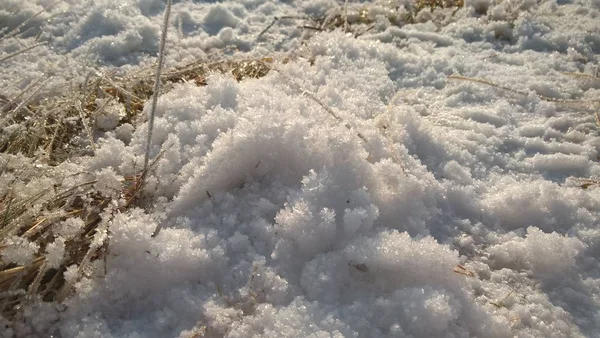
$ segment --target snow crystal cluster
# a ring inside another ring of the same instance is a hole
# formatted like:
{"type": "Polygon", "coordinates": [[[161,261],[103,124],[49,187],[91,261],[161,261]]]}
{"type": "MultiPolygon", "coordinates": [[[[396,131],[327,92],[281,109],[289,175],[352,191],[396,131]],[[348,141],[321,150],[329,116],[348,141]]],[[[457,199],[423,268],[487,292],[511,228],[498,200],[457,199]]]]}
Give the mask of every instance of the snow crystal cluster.
{"type": "MultiPolygon", "coordinates": [[[[156,160],[143,193],[155,197],[149,210],[131,209],[115,215],[108,223],[109,249],[105,262],[95,262],[98,272],[76,279],[72,268],[65,273],[76,289],[60,310],[46,306],[31,309],[31,332],[56,332],[65,337],[596,337],[600,323],[600,189],[582,189],[573,179],[600,176],[598,157],[600,143],[593,115],[584,108],[562,105],[549,99],[597,100],[599,87],[564,73],[590,72],[600,50],[599,2],[465,1],[466,7],[446,14],[447,25],[436,26],[435,11],[430,20],[399,27],[379,17],[374,31],[357,38],[339,31],[318,33],[307,40],[285,21],[268,32],[269,43],[255,37],[277,16],[295,11],[314,15],[330,5],[328,1],[254,1],[215,3],[175,2],[173,32],[180,35],[167,56],[183,63],[196,52],[231,44],[259,55],[274,51],[267,46],[279,43],[278,50],[292,50],[298,56],[286,63],[275,61],[268,76],[236,82],[229,74],[211,74],[202,88],[193,83],[181,83],[159,97],[150,155],[156,160]],[[523,95],[450,75],[493,80],[499,87],[510,87],[523,95]]],[[[102,62],[134,68],[142,55],[155,52],[163,2],[156,0],[126,2],[98,1],[67,30],[71,14],[62,15],[52,27],[59,51],[48,52],[49,59],[66,52],[75,59],[91,50],[102,62]]],[[[120,110],[115,105],[95,121],[104,132],[95,155],[82,161],[86,170],[98,173],[97,189],[107,195],[115,194],[123,177],[137,173],[143,160],[148,124],[117,126],[120,110]]],[[[2,250],[2,258],[18,263],[37,249],[15,238],[11,247],[2,250]]],[[[64,253],[64,240],[47,247],[49,264],[60,264],[64,253]]],[[[0,18],[13,17],[6,14],[23,2],[7,1],[0,5],[0,18]]],[[[82,226],[66,220],[59,231],[68,235],[82,226]]],[[[77,15],[77,1],[67,1],[60,7],[77,15]]]]}

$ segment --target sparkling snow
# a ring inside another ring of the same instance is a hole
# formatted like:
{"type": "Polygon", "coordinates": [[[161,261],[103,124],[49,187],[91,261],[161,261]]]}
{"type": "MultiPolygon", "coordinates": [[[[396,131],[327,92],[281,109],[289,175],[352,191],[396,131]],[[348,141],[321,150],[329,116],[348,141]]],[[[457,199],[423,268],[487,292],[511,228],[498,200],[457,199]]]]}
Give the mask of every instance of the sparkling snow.
{"type": "MultiPolygon", "coordinates": [[[[542,98],[587,101],[600,99],[600,80],[573,77],[564,73],[598,74],[600,47],[600,2],[596,0],[548,1],[467,0],[461,10],[423,11],[415,24],[392,25],[385,15],[400,1],[373,1],[374,28],[357,38],[340,31],[317,33],[297,28],[303,20],[281,19],[259,37],[276,16],[324,15],[329,9],[343,11],[343,1],[307,0],[247,0],[243,1],[175,1],[167,44],[167,68],[210,56],[227,47],[229,57],[274,57],[274,68],[266,77],[237,82],[230,75],[211,74],[205,87],[182,83],[159,97],[151,155],[160,156],[149,178],[145,193],[155,197],[153,208],[128,210],[108,220],[109,251],[106,262],[94,261],[95,270],[78,279],[75,266],[64,274],[76,290],[62,305],[41,304],[28,310],[29,319],[11,336],[53,334],[65,337],[543,337],[600,337],[600,188],[582,189],[575,179],[600,177],[598,128],[592,103],[573,105],[549,101],[542,98]],[[451,74],[488,80],[526,95],[458,78],[451,74]],[[317,100],[343,120],[334,119],[317,100]]],[[[30,21],[31,34],[0,43],[0,53],[13,53],[24,43],[31,44],[42,26],[41,40],[49,42],[1,64],[0,91],[11,97],[41,76],[54,75],[41,92],[57,92],[64,83],[82,81],[93,66],[128,73],[155,61],[164,5],[162,0],[65,0],[30,21]]],[[[121,177],[134,174],[143,162],[147,124],[117,126],[120,108],[112,105],[95,123],[106,132],[98,139],[96,156],[79,160],[79,169],[98,173],[97,189],[109,194],[118,188],[121,177]]],[[[0,28],[13,28],[53,2],[49,0],[1,0],[0,28]]],[[[76,232],[82,225],[72,220],[55,230],[58,240],[46,250],[50,264],[59,265],[65,250],[59,234],[76,232]]],[[[38,248],[15,237],[1,257],[16,262],[27,260],[38,248]]],[[[349,15],[358,15],[359,2],[348,1],[349,15]]]]}

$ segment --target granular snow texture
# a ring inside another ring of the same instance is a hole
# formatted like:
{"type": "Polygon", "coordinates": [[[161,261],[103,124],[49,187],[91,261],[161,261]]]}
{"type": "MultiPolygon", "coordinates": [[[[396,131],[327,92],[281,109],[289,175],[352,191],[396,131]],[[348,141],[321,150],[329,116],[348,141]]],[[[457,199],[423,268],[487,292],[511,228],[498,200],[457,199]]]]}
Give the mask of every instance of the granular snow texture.
{"type": "MultiPolygon", "coordinates": [[[[315,14],[332,5],[327,1],[252,1],[209,3],[184,1],[174,4],[174,25],[168,55],[173,65],[185,61],[199,50],[231,43],[256,55],[292,50],[296,57],[285,63],[276,61],[268,76],[236,82],[230,75],[211,74],[205,87],[182,83],[159,98],[151,155],[160,156],[149,177],[145,193],[155,197],[153,208],[131,210],[114,216],[109,223],[109,253],[105,262],[95,261],[97,271],[76,282],[74,293],[60,310],[45,303],[31,309],[24,333],[54,332],[64,337],[529,337],[600,337],[600,190],[593,186],[583,190],[575,179],[599,176],[598,152],[600,144],[591,100],[600,99],[600,81],[565,75],[569,72],[592,74],[597,69],[600,46],[600,2],[466,1],[466,6],[452,14],[452,10],[420,13],[432,20],[397,27],[378,15],[373,30],[357,38],[339,31],[318,33],[305,41],[296,26],[283,23],[255,39],[277,14],[315,14]],[[491,80],[525,95],[449,75],[491,80]],[[181,21],[183,37],[176,37],[177,20],[181,21]]],[[[63,2],[50,30],[57,42],[12,61],[24,68],[3,70],[2,80],[42,71],[52,63],[30,60],[43,52],[50,59],[79,60],[89,51],[105,63],[132,69],[157,49],[157,33],[164,5],[158,0],[128,2],[96,1],[90,6],[78,1],[63,2]]],[[[118,177],[134,174],[142,162],[148,125],[143,124],[126,137],[109,131],[99,140],[96,155],[82,161],[81,167],[100,174],[99,188],[109,191],[118,177]]],[[[32,14],[38,8],[29,2],[5,0],[0,5],[0,18],[19,19],[15,11],[26,7],[32,14]]],[[[59,262],[65,245],[57,240],[48,255],[59,262]]],[[[26,259],[27,252],[3,250],[3,259],[26,259]]]]}

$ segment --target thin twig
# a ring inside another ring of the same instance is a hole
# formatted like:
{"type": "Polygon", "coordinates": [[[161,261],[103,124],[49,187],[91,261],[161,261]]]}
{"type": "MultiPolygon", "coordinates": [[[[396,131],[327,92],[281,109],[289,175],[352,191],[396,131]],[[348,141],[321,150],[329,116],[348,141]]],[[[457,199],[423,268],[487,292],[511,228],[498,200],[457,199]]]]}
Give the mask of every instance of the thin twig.
{"type": "Polygon", "coordinates": [[[323,32],[323,29],[318,27],[315,27],[307,25],[301,25],[303,26],[299,26],[298,28],[307,29],[321,32],[322,30],[323,32]]]}
{"type": "Polygon", "coordinates": [[[261,36],[269,30],[279,19],[278,17],[275,17],[271,23],[257,35],[257,38],[261,36]]]}
{"type": "Polygon", "coordinates": [[[358,37],[363,35],[375,28],[375,25],[373,24],[370,26],[365,30],[361,32],[356,32],[354,36],[355,38],[359,38],[358,37]]]}

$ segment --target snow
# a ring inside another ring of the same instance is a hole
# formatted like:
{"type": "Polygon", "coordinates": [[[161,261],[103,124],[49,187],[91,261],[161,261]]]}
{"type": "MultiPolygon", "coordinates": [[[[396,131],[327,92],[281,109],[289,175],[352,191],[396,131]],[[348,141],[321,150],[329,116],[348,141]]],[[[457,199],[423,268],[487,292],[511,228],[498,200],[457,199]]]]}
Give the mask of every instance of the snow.
{"type": "Polygon", "coordinates": [[[65,252],[65,241],[63,237],[59,237],[52,243],[48,244],[47,249],[46,247],[47,253],[47,259],[50,268],[58,268],[63,261],[64,256],[65,252]]]}
{"type": "MultiPolygon", "coordinates": [[[[166,53],[167,68],[208,57],[217,50],[233,48],[232,57],[274,57],[273,70],[265,77],[238,82],[230,75],[211,73],[205,87],[183,82],[159,97],[150,154],[156,160],[143,193],[153,197],[146,209],[132,208],[103,215],[103,227],[93,245],[109,243],[106,261],[96,260],[83,271],[71,265],[64,274],[75,290],[62,304],[32,304],[25,321],[3,335],[57,334],[64,337],[264,337],[600,337],[600,190],[593,185],[584,190],[576,180],[599,176],[598,151],[600,147],[593,102],[600,92],[598,79],[581,79],[564,73],[597,74],[600,48],[599,1],[465,1],[465,8],[421,12],[413,24],[391,25],[388,15],[398,1],[375,1],[373,9],[374,29],[357,38],[340,30],[316,33],[299,29],[300,19],[280,19],[262,36],[257,36],[278,16],[322,15],[344,5],[330,1],[175,1],[166,53]],[[494,81],[495,87],[455,76],[494,81]],[[579,100],[576,105],[551,100],[579,100]]],[[[31,20],[32,34],[0,42],[0,53],[11,53],[34,40],[39,26],[46,44],[4,62],[0,77],[1,92],[11,98],[43,74],[53,74],[43,92],[55,92],[69,82],[83,82],[91,63],[122,74],[149,66],[155,60],[164,3],[160,1],[65,0],[31,20]]],[[[56,169],[62,178],[79,171],[96,173],[95,188],[106,196],[118,196],[121,179],[140,171],[148,127],[147,123],[118,125],[123,108],[111,101],[95,121],[98,132],[95,156],[79,158],[56,169]]],[[[0,2],[0,28],[11,28],[52,3],[41,0],[0,2]]],[[[83,220],[71,217],[52,230],[56,238],[45,250],[50,266],[66,261],[65,242],[83,229],[83,220]]],[[[0,249],[3,261],[29,262],[39,248],[25,239],[11,238],[8,247],[0,249]]],[[[51,172],[37,182],[17,187],[26,197],[54,183],[51,172]]],[[[359,2],[348,1],[350,16],[358,17],[359,2]]],[[[0,175],[0,183],[14,179],[0,175]]]]}
{"type": "Polygon", "coordinates": [[[15,236],[14,237],[7,239],[4,244],[5,246],[2,251],[2,257],[3,261],[20,264],[26,264],[31,262],[35,258],[35,253],[40,248],[35,243],[31,243],[26,239],[15,236]]]}

